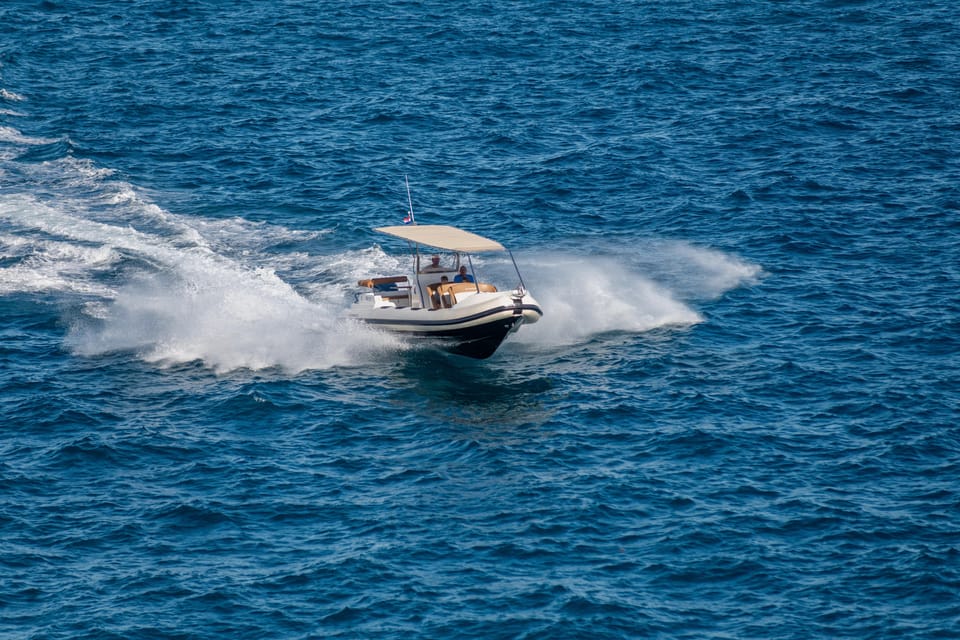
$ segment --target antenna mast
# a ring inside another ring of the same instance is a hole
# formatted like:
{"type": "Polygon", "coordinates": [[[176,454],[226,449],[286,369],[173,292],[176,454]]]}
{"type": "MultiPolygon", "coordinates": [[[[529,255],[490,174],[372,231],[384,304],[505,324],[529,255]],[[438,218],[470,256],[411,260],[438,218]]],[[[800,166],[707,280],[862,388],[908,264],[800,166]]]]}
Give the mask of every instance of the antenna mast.
{"type": "Polygon", "coordinates": [[[409,211],[410,221],[411,224],[416,224],[414,213],[412,205],[412,200],[411,195],[408,178],[405,173],[405,182],[408,198],[409,211]]]}

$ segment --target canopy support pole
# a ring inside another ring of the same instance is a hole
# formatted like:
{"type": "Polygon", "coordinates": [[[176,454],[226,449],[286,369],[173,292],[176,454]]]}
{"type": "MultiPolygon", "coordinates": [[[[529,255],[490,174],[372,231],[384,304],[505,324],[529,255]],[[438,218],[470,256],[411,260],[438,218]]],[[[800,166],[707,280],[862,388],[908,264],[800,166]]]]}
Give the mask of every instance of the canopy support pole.
{"type": "Polygon", "coordinates": [[[480,293],[479,284],[479,280],[475,273],[475,271],[472,264],[472,260],[470,255],[468,252],[467,256],[468,262],[470,266],[470,273],[473,277],[476,290],[477,293],[480,293]]]}
{"type": "Polygon", "coordinates": [[[522,296],[525,291],[525,285],[517,264],[511,250],[507,249],[510,256],[514,266],[520,282],[519,292],[520,292],[522,296]]]}

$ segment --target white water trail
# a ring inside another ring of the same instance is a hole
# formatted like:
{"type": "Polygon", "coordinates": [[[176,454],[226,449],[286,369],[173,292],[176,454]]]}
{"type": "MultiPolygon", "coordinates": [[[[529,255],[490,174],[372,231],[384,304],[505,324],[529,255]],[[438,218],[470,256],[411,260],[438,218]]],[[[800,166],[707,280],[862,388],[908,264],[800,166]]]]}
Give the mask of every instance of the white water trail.
{"type": "Polygon", "coordinates": [[[244,268],[190,255],[180,261],[173,270],[142,276],[121,289],[114,300],[105,308],[99,322],[75,324],[68,342],[79,355],[96,355],[113,351],[134,351],[149,362],[176,363],[200,360],[220,372],[243,368],[255,370],[277,367],[293,372],[354,364],[373,346],[390,344],[372,332],[365,332],[339,317],[337,308],[305,299],[269,270],[244,268]]]}
{"type": "MultiPolygon", "coordinates": [[[[271,243],[316,239],[315,235],[252,223],[243,219],[215,220],[182,218],[132,196],[112,205],[157,232],[147,233],[116,221],[117,212],[109,223],[92,219],[89,203],[64,200],[53,205],[28,196],[1,196],[0,217],[11,225],[0,237],[0,257],[14,264],[0,269],[0,293],[59,291],[88,296],[67,337],[67,346],[79,355],[94,356],[114,352],[132,352],[149,362],[168,364],[199,361],[215,370],[280,368],[291,372],[360,364],[379,354],[406,348],[401,339],[348,322],[343,314],[350,285],[360,277],[405,271],[406,261],[383,253],[378,247],[319,256],[268,251],[271,243]],[[296,288],[276,274],[274,266],[296,274],[301,284],[296,288]],[[217,245],[242,246],[234,258],[216,250],[217,245]]],[[[677,241],[657,241],[626,254],[609,249],[601,256],[535,252],[519,256],[527,285],[545,311],[540,323],[525,327],[510,341],[551,348],[581,343],[606,333],[640,333],[663,327],[688,327],[706,320],[696,304],[758,279],[761,268],[731,255],[677,241]]],[[[502,286],[513,285],[510,264],[502,257],[476,260],[502,286]]],[[[104,181],[107,175],[88,174],[90,180],[104,181]]],[[[111,193],[124,189],[105,186],[100,192],[111,193]]]]}
{"type": "MultiPolygon", "coordinates": [[[[0,294],[32,293],[80,295],[66,306],[80,307],[67,337],[67,345],[77,354],[91,356],[114,352],[132,352],[146,361],[171,364],[198,361],[216,370],[279,368],[292,371],[354,365],[406,347],[402,340],[343,319],[349,288],[358,278],[406,272],[407,258],[385,255],[377,246],[322,255],[275,250],[270,247],[307,245],[321,239],[327,231],[297,231],[236,218],[224,220],[177,216],[152,203],[134,187],[90,161],[68,156],[48,161],[17,164],[17,171],[33,184],[46,185],[37,195],[0,195],[0,285],[0,294]],[[276,270],[288,274],[295,287],[277,275],[276,270]]],[[[639,333],[663,327],[687,327],[706,320],[696,304],[758,279],[760,268],[729,254],[679,241],[650,240],[628,248],[594,247],[595,254],[524,252],[518,256],[528,287],[545,311],[541,322],[524,328],[510,340],[550,348],[585,342],[604,333],[639,333]]],[[[26,136],[14,127],[0,126],[0,157],[18,155],[31,146],[51,144],[59,140],[26,136]]],[[[476,256],[501,288],[516,284],[511,263],[504,257],[476,256]]]]}
{"type": "Polygon", "coordinates": [[[0,271],[0,291],[55,290],[95,294],[99,297],[86,303],[84,313],[73,324],[66,342],[77,355],[92,356],[129,350],[149,362],[169,364],[200,361],[219,372],[245,368],[254,370],[277,367],[291,372],[353,365],[384,350],[403,348],[396,338],[355,325],[342,316],[342,285],[328,284],[328,292],[308,299],[270,269],[229,258],[210,249],[201,237],[196,244],[184,245],[183,220],[176,221],[177,234],[168,236],[141,232],[130,227],[94,221],[25,196],[0,198],[0,217],[31,235],[29,242],[10,235],[2,246],[6,255],[20,254],[19,264],[0,271]],[[99,271],[103,264],[125,260],[137,265],[134,275],[118,287],[108,287],[99,271]]]}

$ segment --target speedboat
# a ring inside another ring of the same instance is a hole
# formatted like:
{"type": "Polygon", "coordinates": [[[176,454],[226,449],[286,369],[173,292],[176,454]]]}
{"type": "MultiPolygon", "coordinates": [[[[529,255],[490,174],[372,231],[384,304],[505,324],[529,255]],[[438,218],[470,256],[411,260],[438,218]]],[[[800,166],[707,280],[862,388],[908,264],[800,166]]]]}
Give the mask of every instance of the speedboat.
{"type": "Polygon", "coordinates": [[[490,358],[508,335],[517,331],[522,325],[536,323],[544,315],[537,301],[527,292],[513,255],[500,243],[452,226],[414,224],[409,226],[391,226],[376,228],[377,232],[405,240],[409,243],[412,256],[413,273],[372,277],[360,280],[354,300],[347,313],[350,317],[380,329],[411,337],[431,340],[447,352],[478,359],[490,358]],[[508,251],[517,275],[517,285],[505,290],[480,279],[474,269],[471,253],[508,251]],[[431,264],[423,264],[424,248],[447,253],[444,264],[435,255],[431,264]]]}

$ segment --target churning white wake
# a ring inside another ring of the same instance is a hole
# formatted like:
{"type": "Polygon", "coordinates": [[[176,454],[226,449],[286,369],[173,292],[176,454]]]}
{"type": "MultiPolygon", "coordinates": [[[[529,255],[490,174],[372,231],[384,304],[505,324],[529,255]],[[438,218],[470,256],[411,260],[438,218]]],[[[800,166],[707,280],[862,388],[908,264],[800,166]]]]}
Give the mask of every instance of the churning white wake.
{"type": "MultiPolygon", "coordinates": [[[[0,178],[7,172],[25,180],[26,189],[0,191],[0,295],[26,293],[47,296],[66,310],[71,323],[66,342],[77,355],[91,356],[128,351],[147,361],[161,363],[201,362],[218,371],[273,368],[295,371],[358,364],[408,347],[402,340],[346,320],[344,315],[352,286],[359,278],[405,272],[408,260],[402,255],[389,256],[375,244],[353,250],[326,247],[323,231],[299,231],[240,219],[208,219],[174,215],[142,197],[135,187],[113,177],[113,172],[69,155],[43,162],[10,164],[3,162],[37,146],[66,144],[63,140],[28,137],[10,126],[0,126],[0,178]],[[312,247],[320,251],[275,249],[279,247],[312,247]]],[[[662,327],[694,325],[705,320],[696,305],[759,277],[760,268],[723,252],[674,241],[651,241],[622,250],[615,247],[590,247],[591,253],[525,251],[516,255],[528,287],[544,308],[544,319],[509,338],[532,346],[561,347],[609,332],[638,333],[662,327]]],[[[517,284],[511,262],[504,256],[477,256],[479,274],[505,288],[517,284]]]]}
{"type": "MultiPolygon", "coordinates": [[[[404,348],[397,339],[343,319],[348,284],[359,269],[378,269],[391,264],[379,250],[355,253],[352,264],[340,264],[348,256],[275,251],[270,248],[318,241],[324,233],[295,231],[236,218],[221,220],[177,216],[144,199],[133,185],[115,178],[112,171],[69,154],[69,139],[32,137],[7,124],[0,124],[0,283],[0,295],[28,294],[41,297],[64,309],[71,326],[65,342],[78,355],[93,356],[114,352],[131,352],[150,362],[173,363],[199,361],[216,370],[279,368],[292,371],[356,364],[380,353],[404,348]],[[33,151],[40,151],[33,160],[21,161],[33,151]],[[277,274],[286,271],[287,281],[277,274]]],[[[0,102],[24,102],[19,94],[0,88],[0,102]]],[[[19,117],[18,111],[5,107],[4,117],[19,117]]]]}
{"type": "Polygon", "coordinates": [[[117,350],[135,351],[148,361],[165,362],[185,362],[199,360],[220,371],[246,368],[254,370],[273,367],[294,371],[353,364],[369,349],[383,343],[382,339],[340,319],[336,308],[323,303],[307,300],[269,270],[243,268],[188,256],[172,270],[139,276],[121,289],[110,303],[89,312],[100,317],[93,321],[77,322],[72,329],[69,342],[78,354],[94,355],[117,350]]]}
{"type": "MultiPolygon", "coordinates": [[[[343,285],[314,286],[308,297],[280,278],[271,268],[230,258],[213,250],[195,227],[188,234],[182,227],[189,222],[164,213],[166,234],[145,233],[131,227],[95,221],[26,196],[0,197],[0,219],[20,228],[21,234],[0,234],[0,255],[20,258],[13,266],[0,269],[0,292],[54,292],[84,294],[83,311],[71,327],[66,343],[79,355],[93,356],[118,351],[132,351],[147,361],[165,363],[200,361],[218,371],[277,367],[292,371],[353,364],[374,353],[400,346],[394,338],[356,325],[343,319],[343,285]],[[131,274],[115,285],[111,283],[124,271],[131,274]]],[[[222,233],[253,233],[249,223],[207,221],[206,226],[222,233]]]]}
{"type": "MultiPolygon", "coordinates": [[[[77,355],[92,356],[114,352],[132,352],[147,361],[167,364],[200,361],[218,371],[277,367],[291,372],[357,364],[379,354],[406,348],[400,339],[347,321],[344,317],[350,286],[360,277],[404,271],[405,259],[383,253],[377,246],[319,256],[299,252],[280,254],[265,250],[273,244],[312,239],[307,234],[240,220],[184,219],[133,198],[120,204],[134,210],[139,225],[155,229],[149,233],[127,225],[90,219],[94,214],[68,201],[53,206],[28,196],[0,196],[0,218],[9,224],[0,235],[0,256],[15,264],[0,269],[0,294],[28,291],[77,294],[82,311],[72,323],[66,342],[77,355]],[[296,287],[276,273],[281,268],[296,287]],[[234,247],[235,257],[219,247],[234,247]]],[[[695,305],[757,278],[760,268],[725,253],[680,242],[650,242],[641,254],[608,252],[588,257],[570,253],[525,252],[517,256],[527,284],[544,309],[544,319],[512,336],[510,341],[552,348],[583,342],[597,335],[613,332],[639,333],[663,327],[686,327],[705,321],[695,305]]],[[[516,284],[506,258],[478,258],[480,277],[490,276],[504,286],[516,284]]]]}

